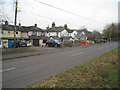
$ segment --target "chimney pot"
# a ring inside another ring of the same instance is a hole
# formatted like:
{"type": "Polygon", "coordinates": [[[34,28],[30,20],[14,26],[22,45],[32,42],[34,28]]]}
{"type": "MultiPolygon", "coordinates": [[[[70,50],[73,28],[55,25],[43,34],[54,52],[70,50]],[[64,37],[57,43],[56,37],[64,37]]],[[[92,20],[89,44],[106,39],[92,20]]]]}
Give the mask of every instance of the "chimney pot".
{"type": "Polygon", "coordinates": [[[21,26],[21,23],[19,23],[19,26],[21,26]]]}
{"type": "Polygon", "coordinates": [[[8,21],[6,19],[5,24],[6,25],[8,25],[8,21]]]}
{"type": "Polygon", "coordinates": [[[53,22],[52,25],[52,27],[55,27],[55,22],[53,22]]]}
{"type": "Polygon", "coordinates": [[[67,28],[67,24],[65,24],[64,26],[65,30],[67,28]]]}
{"type": "Polygon", "coordinates": [[[35,24],[36,29],[37,28],[37,24],[35,24]]]}

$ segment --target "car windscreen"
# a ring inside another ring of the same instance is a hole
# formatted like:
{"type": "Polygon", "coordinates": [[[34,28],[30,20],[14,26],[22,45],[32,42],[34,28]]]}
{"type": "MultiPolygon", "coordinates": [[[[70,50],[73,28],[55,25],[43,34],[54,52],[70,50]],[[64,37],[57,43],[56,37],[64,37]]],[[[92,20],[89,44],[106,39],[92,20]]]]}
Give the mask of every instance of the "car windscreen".
{"type": "Polygon", "coordinates": [[[57,43],[60,44],[60,41],[56,40],[54,40],[56,44],[57,43]]]}

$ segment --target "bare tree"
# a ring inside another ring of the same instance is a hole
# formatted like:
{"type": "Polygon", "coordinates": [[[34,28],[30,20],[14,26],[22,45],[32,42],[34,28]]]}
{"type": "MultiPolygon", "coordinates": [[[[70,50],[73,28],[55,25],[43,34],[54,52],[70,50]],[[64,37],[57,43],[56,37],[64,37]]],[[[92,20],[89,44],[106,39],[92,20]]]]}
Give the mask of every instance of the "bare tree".
{"type": "Polygon", "coordinates": [[[104,30],[103,31],[103,36],[106,38],[110,39],[111,38],[113,40],[117,40],[118,38],[118,29],[117,24],[112,23],[112,24],[106,26],[104,30]]]}

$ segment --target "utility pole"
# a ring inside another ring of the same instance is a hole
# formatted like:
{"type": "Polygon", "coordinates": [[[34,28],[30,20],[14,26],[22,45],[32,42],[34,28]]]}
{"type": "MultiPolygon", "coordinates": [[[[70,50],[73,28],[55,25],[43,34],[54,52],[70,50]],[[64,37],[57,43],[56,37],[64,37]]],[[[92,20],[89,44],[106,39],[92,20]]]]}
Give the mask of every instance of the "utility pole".
{"type": "Polygon", "coordinates": [[[17,8],[18,0],[16,0],[15,11],[15,16],[14,29],[14,48],[16,48],[16,28],[17,16],[17,8]]]}

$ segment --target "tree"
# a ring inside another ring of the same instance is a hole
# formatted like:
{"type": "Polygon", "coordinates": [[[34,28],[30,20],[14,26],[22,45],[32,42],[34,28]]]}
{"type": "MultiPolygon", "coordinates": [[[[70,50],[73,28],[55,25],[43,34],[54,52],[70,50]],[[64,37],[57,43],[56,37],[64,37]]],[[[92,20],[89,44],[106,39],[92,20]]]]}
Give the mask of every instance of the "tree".
{"type": "Polygon", "coordinates": [[[110,39],[111,37],[111,40],[117,40],[118,36],[118,28],[116,24],[112,23],[112,24],[106,26],[104,30],[103,31],[103,36],[106,38],[110,39]]]}
{"type": "Polygon", "coordinates": [[[92,32],[92,34],[91,38],[96,40],[100,39],[102,35],[99,31],[95,30],[92,32]]]}

